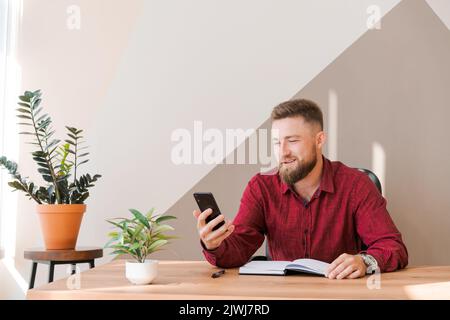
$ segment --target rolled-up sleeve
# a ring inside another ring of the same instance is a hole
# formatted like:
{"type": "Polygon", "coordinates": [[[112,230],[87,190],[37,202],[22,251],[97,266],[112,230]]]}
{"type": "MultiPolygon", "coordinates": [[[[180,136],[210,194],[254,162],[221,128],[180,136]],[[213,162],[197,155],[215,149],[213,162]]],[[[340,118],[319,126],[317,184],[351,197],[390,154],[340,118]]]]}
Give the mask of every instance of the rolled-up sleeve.
{"type": "Polygon", "coordinates": [[[397,270],[406,267],[408,263],[408,252],[400,233],[387,210],[387,204],[386,200],[378,191],[370,179],[364,175],[358,181],[355,185],[352,196],[355,207],[354,211],[356,227],[358,235],[367,248],[359,253],[366,253],[373,256],[377,261],[381,272],[388,272],[397,270]]]}

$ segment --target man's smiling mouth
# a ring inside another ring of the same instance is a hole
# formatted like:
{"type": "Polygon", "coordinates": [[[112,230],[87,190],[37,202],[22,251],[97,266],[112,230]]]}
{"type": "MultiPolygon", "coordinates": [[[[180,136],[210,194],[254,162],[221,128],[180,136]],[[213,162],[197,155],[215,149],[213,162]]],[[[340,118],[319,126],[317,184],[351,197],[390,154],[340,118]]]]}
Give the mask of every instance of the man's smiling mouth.
{"type": "Polygon", "coordinates": [[[296,161],[296,159],[292,159],[290,160],[282,161],[282,163],[283,165],[290,164],[296,161]]]}

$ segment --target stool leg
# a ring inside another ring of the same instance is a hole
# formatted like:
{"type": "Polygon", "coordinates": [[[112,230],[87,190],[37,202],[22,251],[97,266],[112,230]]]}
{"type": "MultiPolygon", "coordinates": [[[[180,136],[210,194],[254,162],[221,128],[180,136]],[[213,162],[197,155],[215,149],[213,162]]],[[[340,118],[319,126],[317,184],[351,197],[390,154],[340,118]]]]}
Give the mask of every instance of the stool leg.
{"type": "Polygon", "coordinates": [[[53,282],[54,274],[54,269],[55,265],[54,262],[50,261],[49,266],[49,270],[48,281],[49,283],[53,282]]]}
{"type": "Polygon", "coordinates": [[[95,261],[94,260],[90,260],[89,262],[90,266],[90,270],[91,269],[95,267],[95,261]]]}
{"type": "Polygon", "coordinates": [[[71,267],[72,265],[71,275],[74,275],[76,272],[76,264],[72,264],[71,267]]]}
{"type": "Polygon", "coordinates": [[[34,287],[35,280],[37,268],[37,262],[34,262],[33,260],[32,264],[32,268],[30,280],[29,287],[29,289],[33,289],[34,287]]]}

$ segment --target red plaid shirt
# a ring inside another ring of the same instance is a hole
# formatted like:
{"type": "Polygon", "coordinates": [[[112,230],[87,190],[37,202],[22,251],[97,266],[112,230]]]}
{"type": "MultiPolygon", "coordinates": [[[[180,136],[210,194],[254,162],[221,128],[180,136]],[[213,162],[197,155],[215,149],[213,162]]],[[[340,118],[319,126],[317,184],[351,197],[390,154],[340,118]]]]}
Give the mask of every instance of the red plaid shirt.
{"type": "Polygon", "coordinates": [[[386,201],[366,174],[346,166],[340,162],[332,162],[324,157],[321,184],[309,202],[305,202],[297,193],[281,180],[277,172],[270,175],[257,174],[249,182],[243,194],[238,212],[234,220],[235,230],[216,250],[206,250],[202,242],[204,256],[212,264],[223,268],[243,266],[262,244],[266,234],[268,241],[269,251],[273,260],[290,261],[301,258],[312,258],[330,263],[343,253],[353,254],[364,253],[372,255],[377,261],[382,273],[406,267],[408,260],[408,254],[400,233],[394,224],[386,208],[386,201]],[[364,251],[363,244],[368,248],[364,251]]]}

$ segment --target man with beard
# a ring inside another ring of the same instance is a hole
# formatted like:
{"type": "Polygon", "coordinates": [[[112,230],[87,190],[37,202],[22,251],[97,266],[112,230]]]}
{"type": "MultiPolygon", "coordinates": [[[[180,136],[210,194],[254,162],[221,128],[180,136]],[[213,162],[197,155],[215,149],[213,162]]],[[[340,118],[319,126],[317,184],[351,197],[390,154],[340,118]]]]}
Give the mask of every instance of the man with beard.
{"type": "Polygon", "coordinates": [[[279,169],[269,174],[257,174],[248,183],[242,197],[239,210],[233,222],[228,221],[221,227],[213,232],[212,228],[225,219],[223,214],[206,224],[205,219],[211,212],[210,208],[202,213],[195,209],[193,214],[197,221],[197,227],[205,257],[211,264],[221,267],[239,267],[247,262],[267,237],[269,252],[273,260],[290,261],[301,258],[311,258],[331,263],[326,276],[331,279],[359,278],[378,269],[382,272],[394,271],[405,267],[408,262],[408,253],[401,236],[386,208],[386,202],[372,181],[363,173],[339,162],[326,159],[321,153],[326,138],[323,128],[323,117],[320,108],[312,101],[304,99],[285,101],[274,108],[271,115],[273,131],[278,133],[274,138],[274,146],[279,162],[279,169]]]}

